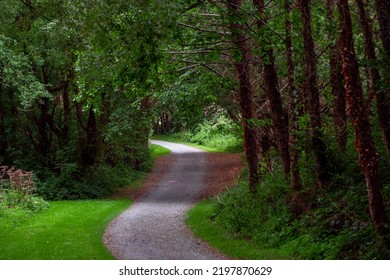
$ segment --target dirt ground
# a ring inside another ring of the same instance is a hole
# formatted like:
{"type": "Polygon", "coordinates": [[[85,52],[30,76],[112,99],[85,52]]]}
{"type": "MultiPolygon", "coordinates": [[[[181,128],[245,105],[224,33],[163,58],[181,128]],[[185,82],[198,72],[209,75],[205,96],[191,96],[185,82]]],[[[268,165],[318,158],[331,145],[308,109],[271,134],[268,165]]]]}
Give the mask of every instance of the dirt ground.
{"type": "Polygon", "coordinates": [[[244,166],[241,154],[236,153],[234,154],[218,153],[207,153],[208,166],[209,164],[208,172],[204,181],[205,187],[202,195],[200,199],[211,197],[216,195],[225,190],[229,187],[233,186],[238,180],[244,166]]]}

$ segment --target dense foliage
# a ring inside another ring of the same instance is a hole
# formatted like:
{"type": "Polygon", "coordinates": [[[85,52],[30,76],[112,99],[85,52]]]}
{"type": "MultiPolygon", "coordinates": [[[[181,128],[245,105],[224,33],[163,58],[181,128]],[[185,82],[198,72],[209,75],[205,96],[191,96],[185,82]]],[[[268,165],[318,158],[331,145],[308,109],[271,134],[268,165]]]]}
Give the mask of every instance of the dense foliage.
{"type": "Polygon", "coordinates": [[[215,222],[225,226],[231,231],[251,240],[260,247],[280,248],[284,254],[305,258],[389,258],[389,157],[388,132],[389,123],[388,58],[385,35],[388,25],[389,11],[381,1],[269,1],[232,1],[197,1],[179,20],[184,40],[171,47],[172,62],[178,64],[178,70],[184,72],[181,77],[191,77],[196,83],[185,83],[188,92],[202,92],[204,70],[215,75],[205,83],[222,81],[223,86],[211,87],[201,96],[213,95],[213,103],[203,111],[206,121],[191,127],[172,125],[183,106],[174,99],[169,104],[176,106],[172,111],[162,110],[165,115],[159,123],[170,131],[190,130],[179,134],[182,139],[212,146],[208,138],[212,137],[220,122],[207,118],[210,107],[224,114],[241,126],[248,168],[248,175],[237,189],[230,191],[216,200],[215,222]]]}
{"type": "Polygon", "coordinates": [[[17,1],[1,1],[0,58],[0,163],[33,171],[38,178],[37,190],[46,198],[57,199],[95,198],[106,196],[116,188],[129,183],[141,172],[149,169],[151,163],[148,147],[148,139],[151,131],[152,101],[150,97],[152,90],[159,87],[159,64],[162,59],[161,52],[164,40],[168,40],[172,19],[168,11],[173,12],[176,7],[167,1],[141,1],[130,3],[123,1],[17,1]],[[163,10],[160,15],[156,13],[156,5],[163,10]]]}
{"type": "MultiPolygon", "coordinates": [[[[37,193],[52,200],[105,197],[116,188],[130,182],[151,165],[147,141],[153,132],[162,134],[177,133],[186,140],[227,150],[238,150],[243,146],[248,167],[247,181],[220,200],[215,220],[231,230],[253,240],[259,245],[284,246],[292,242],[299,244],[316,244],[316,238],[333,245],[313,249],[313,253],[293,252],[306,258],[389,257],[390,145],[390,93],[389,89],[390,25],[390,6],[383,0],[321,0],[249,1],[238,0],[124,1],[2,0],[0,7],[0,164],[35,172],[37,193]],[[384,250],[367,252],[371,243],[384,250]],[[313,225],[319,232],[306,232],[313,225]],[[344,253],[349,250],[359,250],[353,253],[344,253]]],[[[12,196],[12,190],[7,189],[2,195],[12,196]]]]}

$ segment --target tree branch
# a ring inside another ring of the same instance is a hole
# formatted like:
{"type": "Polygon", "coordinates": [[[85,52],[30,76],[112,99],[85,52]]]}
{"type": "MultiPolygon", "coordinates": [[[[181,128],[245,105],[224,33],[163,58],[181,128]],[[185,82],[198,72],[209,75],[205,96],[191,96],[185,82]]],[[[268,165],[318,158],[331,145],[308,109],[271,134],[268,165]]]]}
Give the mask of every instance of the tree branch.
{"type": "Polygon", "coordinates": [[[203,62],[199,62],[186,60],[181,60],[181,61],[186,63],[190,63],[193,64],[186,67],[182,67],[184,68],[179,69],[179,71],[184,71],[198,67],[203,67],[207,69],[216,74],[222,78],[226,78],[223,75],[216,70],[214,69],[210,66],[203,62]]]}
{"type": "Polygon", "coordinates": [[[32,6],[31,2],[28,0],[20,0],[21,3],[28,7],[35,16],[44,18],[45,19],[48,21],[52,21],[44,15],[39,13],[38,12],[34,6],[32,6]]]}
{"type": "Polygon", "coordinates": [[[231,33],[229,32],[225,32],[213,30],[209,30],[201,28],[187,24],[183,23],[180,23],[179,21],[178,25],[181,26],[193,29],[194,30],[200,31],[202,32],[215,33],[225,36],[225,35],[229,35],[231,33]]]}
{"type": "Polygon", "coordinates": [[[191,5],[184,10],[183,10],[182,14],[188,11],[196,8],[203,4],[206,1],[204,0],[198,0],[197,2],[191,5]]]}

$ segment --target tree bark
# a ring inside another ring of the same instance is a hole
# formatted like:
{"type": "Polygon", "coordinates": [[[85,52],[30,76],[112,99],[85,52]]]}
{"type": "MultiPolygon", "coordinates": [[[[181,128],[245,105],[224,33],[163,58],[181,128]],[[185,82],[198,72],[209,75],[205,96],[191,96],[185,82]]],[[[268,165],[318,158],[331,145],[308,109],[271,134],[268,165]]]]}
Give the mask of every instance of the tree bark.
{"type": "Polygon", "coordinates": [[[143,117],[143,122],[145,122],[143,126],[142,127],[140,135],[141,141],[144,148],[147,149],[149,145],[149,136],[152,128],[151,125],[152,113],[151,109],[152,109],[155,103],[150,97],[146,96],[141,100],[140,107],[140,112],[143,117]]]}
{"type": "MultiPolygon", "coordinates": [[[[240,106],[243,124],[244,136],[244,144],[246,157],[249,169],[249,187],[252,193],[256,193],[256,186],[260,179],[258,163],[259,165],[258,149],[256,135],[256,130],[250,121],[255,118],[255,114],[253,96],[253,89],[251,80],[250,65],[250,54],[249,47],[247,44],[247,39],[243,31],[243,25],[234,22],[229,25],[232,33],[234,42],[241,54],[241,60],[235,63],[235,68],[238,74],[239,82],[240,86],[239,90],[240,100],[240,106]]],[[[229,13],[232,17],[238,13],[243,0],[230,0],[226,2],[229,13]]]]}
{"type": "Polygon", "coordinates": [[[0,165],[7,165],[9,164],[8,143],[8,142],[5,129],[4,121],[5,113],[5,109],[3,105],[3,89],[2,78],[0,75],[0,156],[1,158],[0,165]]]}
{"type": "MultiPolygon", "coordinates": [[[[49,166],[52,164],[52,160],[55,156],[51,153],[52,143],[52,138],[49,131],[50,125],[50,116],[48,111],[49,109],[49,102],[48,98],[44,98],[38,102],[37,102],[40,112],[39,118],[34,118],[36,121],[35,127],[36,126],[39,137],[39,149],[41,154],[46,162],[49,166]]],[[[41,70],[42,70],[43,82],[45,85],[49,85],[49,78],[46,67],[45,65],[42,65],[41,70]]],[[[54,121],[51,120],[53,125],[54,121]]]]}
{"type": "Polygon", "coordinates": [[[316,165],[316,171],[318,179],[318,184],[320,188],[324,187],[329,180],[329,174],[327,168],[328,166],[326,152],[326,146],[323,139],[322,124],[320,113],[319,91],[317,83],[317,68],[315,48],[312,36],[311,23],[311,0],[300,0],[300,9],[303,25],[302,32],[304,43],[304,64],[305,62],[304,72],[306,79],[304,86],[305,103],[306,111],[310,117],[311,139],[316,165]]]}
{"type": "Polygon", "coordinates": [[[37,118],[36,126],[39,134],[39,142],[40,152],[44,158],[47,158],[50,154],[50,139],[48,131],[48,124],[47,120],[48,112],[47,113],[48,107],[48,102],[45,98],[40,105],[39,103],[40,113],[39,119],[37,118]]]}
{"type": "Polygon", "coordinates": [[[292,6],[292,0],[285,0],[285,11],[286,15],[285,28],[286,37],[285,40],[287,61],[288,73],[288,95],[289,105],[288,109],[289,129],[289,137],[290,165],[290,175],[292,188],[296,191],[301,190],[301,186],[299,168],[298,169],[299,159],[297,145],[297,132],[298,128],[297,121],[296,105],[297,101],[297,93],[295,85],[295,75],[294,52],[292,39],[292,35],[293,27],[291,18],[292,6]]]}
{"type": "Polygon", "coordinates": [[[355,52],[353,36],[352,22],[348,0],[338,0],[337,4],[339,12],[339,18],[342,40],[342,47],[343,68],[342,70],[346,84],[346,91],[347,109],[355,131],[355,145],[359,155],[359,164],[365,176],[366,185],[368,196],[370,215],[377,233],[382,237],[388,233],[387,225],[388,221],[385,210],[381,193],[381,184],[378,171],[378,155],[374,145],[368,113],[364,106],[363,93],[359,70],[359,67],[355,52]]]}
{"type": "Polygon", "coordinates": [[[86,142],[85,147],[82,153],[82,162],[84,167],[87,167],[91,166],[95,163],[97,155],[98,155],[98,134],[96,116],[94,111],[92,107],[90,107],[88,115],[88,119],[86,129],[86,142]]]}
{"type": "Polygon", "coordinates": [[[390,59],[390,6],[388,0],[376,0],[375,2],[378,19],[380,30],[380,37],[386,54],[388,59],[390,59]]]}
{"type": "Polygon", "coordinates": [[[64,123],[62,129],[63,139],[65,142],[66,144],[69,140],[69,136],[71,124],[71,108],[70,103],[69,84],[70,84],[69,81],[65,81],[63,92],[64,115],[64,123]]]}
{"type": "MultiPolygon", "coordinates": [[[[375,96],[376,100],[376,106],[379,122],[380,127],[382,131],[384,143],[386,148],[388,159],[390,162],[390,108],[389,103],[390,91],[382,89],[380,84],[382,79],[378,70],[375,65],[377,59],[375,51],[375,47],[373,37],[373,33],[371,25],[369,23],[369,16],[367,13],[365,5],[362,0],[355,0],[356,4],[357,4],[364,41],[365,50],[365,54],[368,64],[369,77],[371,80],[370,96],[375,96]]],[[[368,107],[371,104],[367,104],[368,107]]]]}
{"type": "Polygon", "coordinates": [[[336,129],[336,135],[338,144],[341,151],[346,151],[347,138],[348,136],[346,107],[344,82],[342,78],[342,74],[341,72],[342,68],[340,51],[341,51],[339,43],[336,43],[331,52],[330,63],[330,81],[332,88],[332,93],[335,98],[334,105],[334,109],[333,116],[334,122],[336,129]]]}
{"type": "Polygon", "coordinates": [[[263,61],[264,67],[263,69],[268,98],[270,102],[271,116],[273,122],[273,126],[275,130],[277,144],[280,154],[282,162],[284,174],[287,181],[289,179],[290,171],[290,157],[288,143],[289,135],[287,126],[288,122],[287,117],[283,109],[282,101],[279,89],[277,73],[275,67],[275,59],[273,51],[270,47],[271,41],[265,34],[265,30],[268,19],[264,16],[265,10],[264,0],[253,0],[253,4],[257,9],[261,19],[257,21],[258,29],[263,37],[261,38],[262,42],[260,46],[262,50],[261,60],[263,61]]]}
{"type": "MultiPolygon", "coordinates": [[[[330,82],[334,98],[333,113],[332,115],[335,127],[335,131],[337,140],[340,150],[344,152],[346,148],[348,132],[347,125],[346,103],[345,96],[345,89],[341,71],[342,69],[341,46],[341,40],[339,34],[336,42],[332,47],[330,55],[330,82]]],[[[335,2],[334,0],[327,0],[327,18],[330,23],[334,22],[333,9],[335,2]]],[[[332,41],[334,34],[333,30],[329,30],[328,33],[329,41],[332,41]]]]}

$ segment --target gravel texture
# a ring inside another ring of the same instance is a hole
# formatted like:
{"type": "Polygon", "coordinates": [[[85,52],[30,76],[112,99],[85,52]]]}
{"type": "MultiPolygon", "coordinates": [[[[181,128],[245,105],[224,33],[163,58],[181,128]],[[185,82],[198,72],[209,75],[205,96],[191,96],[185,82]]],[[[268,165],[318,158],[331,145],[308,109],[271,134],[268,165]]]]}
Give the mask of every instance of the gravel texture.
{"type": "Polygon", "coordinates": [[[122,259],[181,259],[185,260],[196,259],[206,260],[211,259],[226,259],[224,256],[210,248],[204,243],[193,236],[185,224],[185,214],[189,209],[200,197],[204,197],[206,188],[204,184],[210,167],[206,153],[195,148],[180,144],[176,144],[162,141],[151,141],[154,143],[169,148],[173,154],[169,163],[170,168],[164,168],[165,176],[161,172],[151,180],[154,187],[150,185],[147,191],[139,197],[138,201],[110,223],[104,235],[104,242],[115,258],[122,259]]]}

